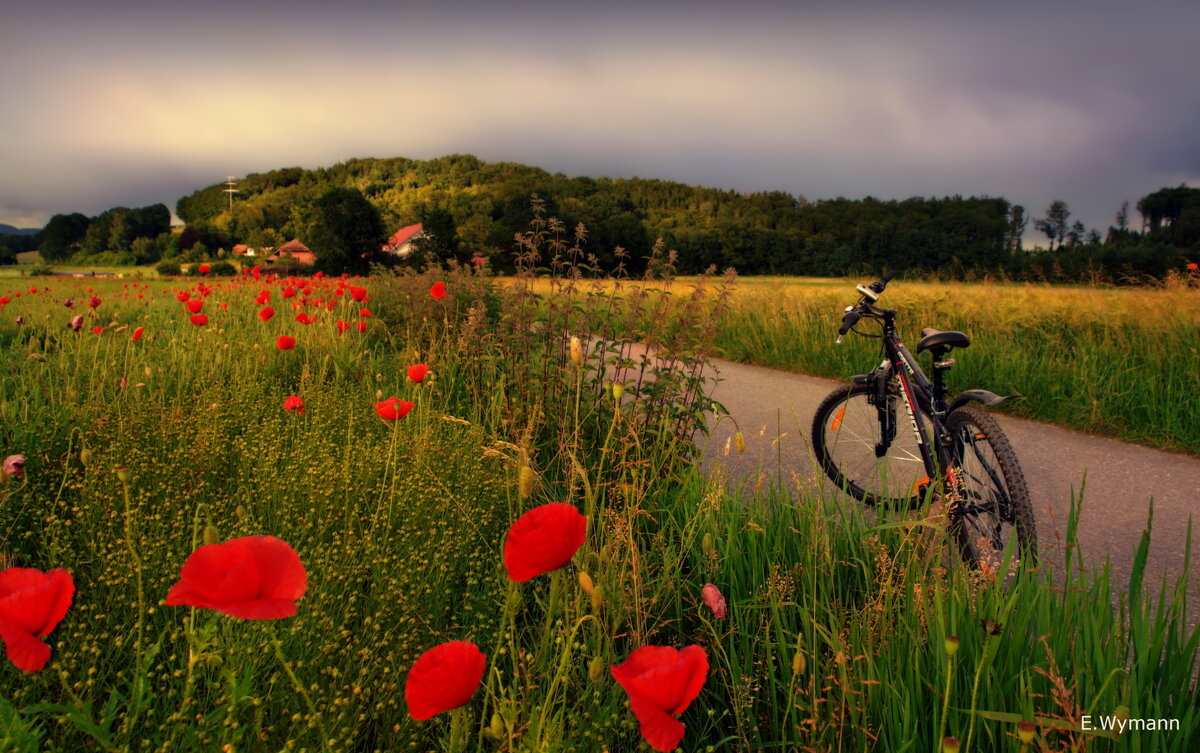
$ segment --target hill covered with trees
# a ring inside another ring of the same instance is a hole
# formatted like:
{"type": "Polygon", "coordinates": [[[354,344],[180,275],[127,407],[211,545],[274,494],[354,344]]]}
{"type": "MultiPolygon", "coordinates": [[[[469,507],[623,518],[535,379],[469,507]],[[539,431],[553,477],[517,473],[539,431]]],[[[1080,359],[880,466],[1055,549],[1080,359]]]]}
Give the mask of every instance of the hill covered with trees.
{"type": "Polygon", "coordinates": [[[201,258],[241,243],[257,248],[278,246],[290,238],[300,238],[313,247],[330,271],[361,266],[370,260],[387,234],[412,223],[425,224],[427,251],[465,261],[474,253],[484,253],[498,271],[511,268],[515,235],[530,230],[532,193],[544,199],[547,216],[558,217],[569,236],[580,223],[587,229],[584,250],[596,256],[601,266],[612,267],[618,245],[627,251],[630,271],[639,271],[657,239],[678,252],[678,271],[695,273],[713,265],[751,274],[840,275],[891,267],[950,276],[989,272],[1020,278],[1061,280],[1159,277],[1194,260],[1200,247],[1200,188],[1165,188],[1139,200],[1140,228],[1130,226],[1128,204],[1117,210],[1113,225],[1101,231],[1072,222],[1066,201],[1055,201],[1040,218],[1002,198],[952,196],[893,200],[840,198],[815,201],[781,192],[741,193],[658,180],[570,177],[515,163],[487,163],[467,154],[430,160],[358,159],[320,169],[285,168],[236,180],[232,202],[226,182],[208,186],[178,200],[175,213],[189,226],[184,233],[165,233],[165,207],[115,208],[92,220],[80,215],[56,215],[42,232],[43,257],[106,257],[106,263],[142,263],[160,258],[201,258]],[[1046,235],[1049,249],[1030,253],[1021,244],[1030,226],[1046,235]]]}

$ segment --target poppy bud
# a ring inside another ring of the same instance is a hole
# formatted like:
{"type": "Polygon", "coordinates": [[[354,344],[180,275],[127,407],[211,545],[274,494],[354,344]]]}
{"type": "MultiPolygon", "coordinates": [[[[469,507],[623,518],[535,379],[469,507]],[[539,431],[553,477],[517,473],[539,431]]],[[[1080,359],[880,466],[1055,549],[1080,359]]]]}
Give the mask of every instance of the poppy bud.
{"type": "Polygon", "coordinates": [[[745,453],[745,440],[742,432],[738,431],[735,435],[735,447],[739,456],[745,453]]]}
{"type": "Polygon", "coordinates": [[[944,648],[948,657],[953,657],[958,650],[960,645],[960,640],[954,636],[946,636],[944,643],[944,648]]]}
{"type": "Polygon", "coordinates": [[[82,465],[86,467],[86,466],[90,465],[93,459],[93,455],[91,450],[85,447],[80,451],[79,458],[82,465]]]}
{"type": "Polygon", "coordinates": [[[960,747],[960,743],[958,739],[953,737],[945,737],[942,742],[942,749],[943,753],[957,753],[960,747]]]}
{"type": "Polygon", "coordinates": [[[578,575],[578,581],[582,590],[590,596],[594,593],[595,586],[589,574],[584,571],[580,571],[578,575]]]}
{"type": "Polygon", "coordinates": [[[502,716],[497,712],[492,715],[487,732],[490,736],[497,740],[503,739],[505,735],[505,726],[502,716]]]}
{"type": "Polygon", "coordinates": [[[1016,724],[1018,737],[1023,745],[1028,745],[1033,741],[1036,731],[1036,726],[1031,722],[1022,720],[1016,724]]]}
{"type": "Polygon", "coordinates": [[[716,586],[710,583],[706,583],[702,588],[701,593],[703,602],[711,611],[715,619],[724,619],[727,615],[727,605],[725,599],[716,586]]]}
{"type": "Polygon", "coordinates": [[[21,478],[24,474],[24,468],[26,461],[25,455],[17,454],[6,457],[3,462],[2,468],[2,472],[5,477],[21,478]]]}
{"type": "Polygon", "coordinates": [[[602,657],[598,656],[589,662],[588,671],[589,679],[593,682],[599,681],[603,676],[606,665],[602,657]]]}
{"type": "Polygon", "coordinates": [[[798,650],[795,654],[792,661],[792,670],[794,675],[800,675],[806,670],[806,657],[803,651],[798,650]]]}
{"type": "Polygon", "coordinates": [[[1126,723],[1130,717],[1130,709],[1126,706],[1118,706],[1113,712],[1114,723],[1119,735],[1126,727],[1126,723]]]}
{"type": "Polygon", "coordinates": [[[220,544],[220,538],[218,530],[209,522],[204,528],[202,534],[202,540],[205,545],[220,544]]]}
{"type": "Polygon", "coordinates": [[[624,385],[619,382],[614,382],[612,385],[612,393],[615,400],[619,402],[622,398],[624,393],[624,385]]]}
{"type": "Polygon", "coordinates": [[[604,599],[604,591],[603,586],[596,585],[590,595],[590,605],[592,613],[598,613],[603,605],[604,599]]]}
{"type": "Polygon", "coordinates": [[[521,499],[528,499],[531,495],[533,491],[536,478],[536,474],[528,464],[523,464],[518,471],[518,492],[521,499]]]}
{"type": "Polygon", "coordinates": [[[702,550],[706,558],[715,559],[716,555],[713,540],[711,533],[705,533],[701,541],[702,550]]]}
{"type": "Polygon", "coordinates": [[[577,336],[571,336],[569,346],[570,354],[570,358],[573,364],[578,367],[582,366],[583,360],[583,351],[581,342],[577,336]]]}
{"type": "Polygon", "coordinates": [[[247,516],[247,512],[243,506],[239,504],[235,509],[235,515],[239,522],[244,522],[247,516]]]}
{"type": "Polygon", "coordinates": [[[116,473],[120,482],[127,485],[131,479],[131,473],[128,467],[120,467],[116,469],[116,473]]]}
{"type": "Polygon", "coordinates": [[[144,375],[148,378],[152,376],[152,370],[149,366],[145,366],[143,370],[144,375]]]}
{"type": "Polygon", "coordinates": [[[376,398],[377,400],[381,400],[383,396],[383,393],[381,389],[377,389],[376,394],[376,398]]]}

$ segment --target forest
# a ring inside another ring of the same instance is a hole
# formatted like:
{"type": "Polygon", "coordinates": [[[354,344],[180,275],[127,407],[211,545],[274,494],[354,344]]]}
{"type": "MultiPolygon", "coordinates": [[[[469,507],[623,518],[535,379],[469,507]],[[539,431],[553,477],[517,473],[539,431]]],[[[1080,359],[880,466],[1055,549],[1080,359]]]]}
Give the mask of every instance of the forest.
{"type": "Polygon", "coordinates": [[[616,265],[618,246],[629,272],[640,273],[657,240],[675,252],[680,273],[734,266],[741,274],[844,275],[891,267],[952,278],[994,275],[1017,279],[1122,283],[1161,278],[1194,262],[1200,252],[1200,189],[1183,186],[1158,190],[1135,203],[1141,221],[1131,221],[1128,203],[1115,210],[1113,224],[1101,230],[1073,222],[1066,201],[1056,200],[1038,217],[1020,205],[995,197],[916,197],[900,200],[838,198],[814,201],[782,192],[740,193],[659,180],[570,177],[515,163],[488,163],[466,154],[429,160],[357,159],[320,169],[284,168],[202,188],[179,199],[174,210],[187,229],[170,232],[167,207],[114,208],[93,219],[79,214],[53,216],[37,240],[44,260],[89,260],[109,264],[143,264],[165,259],[215,258],[239,243],[266,249],[298,237],[313,248],[327,271],[350,270],[376,259],[379,244],[400,226],[424,223],[423,250],[444,259],[484,255],[498,272],[512,269],[515,236],[530,230],[532,194],[537,194],[567,242],[583,231],[583,249],[605,270],[616,265]],[[1027,246],[1030,229],[1044,236],[1047,244],[1031,251],[1027,246]]]}

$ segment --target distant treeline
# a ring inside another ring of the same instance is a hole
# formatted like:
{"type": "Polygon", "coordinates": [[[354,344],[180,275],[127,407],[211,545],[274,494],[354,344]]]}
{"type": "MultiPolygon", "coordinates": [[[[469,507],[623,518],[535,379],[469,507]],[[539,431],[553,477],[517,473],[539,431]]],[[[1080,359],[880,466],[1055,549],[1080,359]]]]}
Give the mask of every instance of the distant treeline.
{"type": "Polygon", "coordinates": [[[464,261],[479,251],[501,272],[512,267],[515,235],[530,231],[532,193],[544,199],[546,217],[557,217],[568,242],[580,225],[587,229],[583,251],[594,254],[600,267],[612,268],[616,246],[626,249],[630,272],[640,272],[657,239],[677,252],[677,269],[684,273],[733,266],[744,274],[845,275],[891,267],[952,277],[989,273],[1024,279],[1118,281],[1163,276],[1195,260],[1200,246],[1200,188],[1164,188],[1137,201],[1140,223],[1131,225],[1128,204],[1116,210],[1111,227],[1090,229],[1072,221],[1065,201],[1055,201],[1039,218],[1001,198],[975,197],[912,198],[901,201],[832,199],[813,202],[780,191],[747,194],[646,179],[571,178],[515,163],[486,163],[474,157],[457,155],[426,161],[403,159],[360,159],[321,169],[285,168],[236,180],[231,210],[227,183],[217,183],[178,200],[175,213],[188,224],[191,236],[180,242],[150,234],[166,208],[114,209],[91,222],[96,225],[113,213],[101,231],[88,226],[80,236],[78,215],[54,217],[43,232],[42,255],[51,259],[71,236],[79,239],[66,247],[75,255],[117,254],[140,263],[177,254],[194,256],[196,246],[210,254],[240,242],[256,248],[273,247],[297,236],[321,256],[322,249],[312,241],[333,242],[337,225],[329,213],[350,211],[372,231],[342,245],[374,245],[375,222],[363,212],[377,215],[384,235],[418,221],[426,226],[425,250],[464,261]],[[1046,236],[1046,250],[1025,251],[1021,240],[1032,227],[1046,236]],[[51,256],[46,255],[46,235],[55,239],[51,256]],[[147,231],[141,244],[129,233],[147,231]],[[69,234],[49,233],[70,225],[69,234]]]}

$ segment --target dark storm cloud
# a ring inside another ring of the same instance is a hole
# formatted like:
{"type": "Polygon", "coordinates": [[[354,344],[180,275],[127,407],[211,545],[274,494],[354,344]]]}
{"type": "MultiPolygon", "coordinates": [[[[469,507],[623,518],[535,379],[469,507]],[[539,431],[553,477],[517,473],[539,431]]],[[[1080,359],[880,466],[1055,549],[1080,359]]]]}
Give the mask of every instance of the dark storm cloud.
{"type": "Polygon", "coordinates": [[[23,96],[0,123],[0,218],[163,201],[227,176],[294,164],[317,166],[353,156],[431,157],[465,151],[489,160],[521,161],[570,174],[657,177],[739,190],[784,190],[814,199],[838,196],[993,195],[1024,204],[1037,216],[1053,198],[1064,198],[1087,225],[1105,227],[1121,201],[1200,176],[1195,134],[1200,120],[1189,50],[1200,21],[1200,3],[1032,3],[696,3],[455,2],[414,6],[360,2],[219,2],[183,6],[154,2],[21,4],[7,11],[0,35],[0,88],[23,96]]]}

